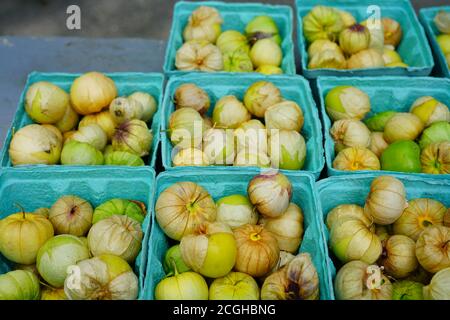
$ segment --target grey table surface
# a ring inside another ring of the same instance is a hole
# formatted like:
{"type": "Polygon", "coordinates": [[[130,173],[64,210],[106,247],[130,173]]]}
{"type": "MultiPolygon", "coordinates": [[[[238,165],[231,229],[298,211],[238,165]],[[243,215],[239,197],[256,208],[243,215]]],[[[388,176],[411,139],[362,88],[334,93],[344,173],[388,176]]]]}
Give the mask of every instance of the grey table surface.
{"type": "Polygon", "coordinates": [[[94,70],[104,72],[162,72],[163,59],[166,45],[164,41],[132,38],[118,38],[110,39],[94,38],[58,37],[45,38],[39,37],[6,37],[0,37],[0,148],[2,147],[6,134],[10,126],[28,75],[31,71],[48,72],[85,72],[94,70]]]}

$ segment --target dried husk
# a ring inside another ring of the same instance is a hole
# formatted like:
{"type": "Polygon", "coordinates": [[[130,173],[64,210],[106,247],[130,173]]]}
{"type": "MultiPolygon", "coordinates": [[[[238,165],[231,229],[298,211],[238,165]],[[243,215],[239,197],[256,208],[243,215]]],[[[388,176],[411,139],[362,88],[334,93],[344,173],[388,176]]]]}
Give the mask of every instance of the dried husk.
{"type": "Polygon", "coordinates": [[[423,288],[424,298],[428,300],[450,300],[450,268],[445,268],[435,274],[431,280],[429,285],[423,288]]]}
{"type": "Polygon", "coordinates": [[[246,91],[244,98],[244,102],[245,106],[251,114],[259,118],[263,118],[265,113],[267,109],[273,105],[282,101],[281,91],[271,82],[267,81],[259,81],[252,84],[246,91]]]}
{"type": "Polygon", "coordinates": [[[350,119],[343,119],[334,122],[330,130],[330,134],[335,142],[335,151],[338,152],[348,147],[356,147],[365,148],[369,147],[371,135],[370,131],[364,123],[358,120],[350,119]]]}
{"type": "Polygon", "coordinates": [[[393,235],[383,242],[383,251],[379,264],[383,266],[386,273],[395,278],[404,278],[408,276],[418,267],[418,263],[415,252],[415,242],[407,236],[401,235],[393,235]]]}
{"type": "Polygon", "coordinates": [[[261,300],[319,300],[319,279],[317,271],[312,261],[309,253],[300,253],[284,267],[267,277],[261,289],[261,300]]]}
{"type": "Polygon", "coordinates": [[[361,261],[351,261],[343,266],[338,272],[334,281],[336,298],[339,300],[392,300],[392,285],[388,278],[383,275],[379,267],[375,265],[369,265],[361,261]]]}
{"type": "Polygon", "coordinates": [[[382,132],[371,132],[370,137],[369,150],[371,150],[377,157],[381,157],[381,156],[383,152],[389,145],[384,139],[383,134],[382,132]]]}
{"type": "Polygon", "coordinates": [[[363,170],[380,170],[380,162],[377,156],[373,152],[366,148],[349,147],[344,149],[338,153],[333,162],[333,168],[340,170],[350,171],[363,170]]]}
{"type": "Polygon", "coordinates": [[[381,176],[376,178],[372,181],[370,191],[366,200],[365,206],[364,208],[366,215],[371,216],[374,222],[381,225],[388,225],[394,223],[402,214],[404,209],[407,207],[406,192],[405,188],[402,182],[396,178],[389,176],[381,176]]]}
{"type": "Polygon", "coordinates": [[[270,136],[271,129],[292,130],[300,132],[302,128],[304,123],[304,119],[303,112],[301,108],[298,104],[293,101],[286,100],[273,105],[267,109],[264,116],[266,128],[270,136]]]}
{"type": "Polygon", "coordinates": [[[369,228],[372,224],[372,220],[365,215],[363,208],[357,205],[353,204],[342,204],[334,208],[327,214],[326,221],[327,227],[330,231],[335,222],[339,221],[347,217],[356,219],[360,220],[369,228]]]}
{"type": "Polygon", "coordinates": [[[206,222],[213,222],[216,218],[216,207],[213,199],[205,189],[195,183],[189,182],[180,182],[174,184],[163,191],[160,195],[156,203],[155,208],[156,219],[166,235],[175,240],[180,240],[183,236],[194,232],[201,223],[206,222]]]}
{"type": "Polygon", "coordinates": [[[425,198],[417,198],[408,202],[408,207],[403,212],[399,219],[397,219],[393,225],[393,230],[395,234],[401,234],[407,236],[415,241],[419,238],[419,236],[428,226],[437,225],[442,225],[446,207],[440,202],[433,199],[425,198]]]}
{"type": "Polygon", "coordinates": [[[450,141],[443,141],[439,142],[431,143],[423,149],[420,156],[420,160],[422,165],[422,170],[424,173],[437,174],[450,174],[450,141]]]}
{"type": "Polygon", "coordinates": [[[176,51],[175,65],[178,70],[189,71],[205,71],[210,72],[223,70],[223,63],[221,51],[214,45],[206,41],[191,40],[191,41],[186,42],[176,51]]]}
{"type": "Polygon", "coordinates": [[[208,95],[205,90],[204,90],[193,83],[186,83],[179,86],[176,90],[173,97],[176,109],[185,108],[191,108],[195,110],[201,114],[205,114],[208,110],[210,106],[210,100],[208,95]]]}
{"type": "Polygon", "coordinates": [[[210,165],[210,160],[206,154],[201,150],[194,148],[190,148],[180,149],[174,148],[172,151],[177,153],[173,157],[172,161],[174,166],[206,166],[210,165]]]}
{"type": "Polygon", "coordinates": [[[56,234],[71,234],[77,236],[84,236],[89,230],[92,223],[93,209],[89,202],[79,197],[67,195],[60,198],[54,203],[49,212],[48,218],[53,226],[56,234]]]}
{"type": "Polygon", "coordinates": [[[428,226],[420,235],[416,243],[416,255],[419,262],[424,269],[430,272],[435,273],[443,269],[450,267],[450,228],[442,226],[428,226]]]}
{"type": "Polygon", "coordinates": [[[275,218],[262,218],[259,223],[264,226],[265,229],[271,232],[277,239],[280,250],[286,251],[292,253],[297,252],[302,240],[304,230],[303,225],[303,214],[300,208],[295,203],[290,203],[286,211],[282,216],[275,218]]]}
{"type": "Polygon", "coordinates": [[[254,225],[246,224],[234,230],[234,236],[236,240],[237,250],[237,255],[236,259],[235,270],[246,273],[254,277],[259,277],[263,276],[272,270],[278,261],[280,251],[276,237],[269,231],[260,225],[254,225]]]}

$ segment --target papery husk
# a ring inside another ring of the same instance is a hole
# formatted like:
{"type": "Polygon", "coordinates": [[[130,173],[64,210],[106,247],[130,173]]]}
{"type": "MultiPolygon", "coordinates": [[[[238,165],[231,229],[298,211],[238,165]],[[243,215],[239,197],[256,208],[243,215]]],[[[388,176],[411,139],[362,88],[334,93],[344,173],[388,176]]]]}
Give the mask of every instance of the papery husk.
{"type": "Polygon", "coordinates": [[[360,260],[369,263],[373,263],[377,261],[382,252],[382,245],[381,241],[375,233],[375,226],[366,226],[363,221],[349,217],[345,217],[335,222],[332,226],[330,233],[330,245],[334,253],[341,262],[345,263],[354,260],[360,260]]]}
{"type": "Polygon", "coordinates": [[[369,130],[364,123],[358,120],[350,119],[343,119],[334,122],[330,130],[330,134],[333,139],[335,143],[335,147],[336,153],[348,147],[356,147],[365,148],[369,147],[371,134],[369,130]]]}
{"type": "Polygon", "coordinates": [[[40,125],[35,124],[31,124],[20,129],[13,134],[9,148],[9,155],[13,166],[20,165],[44,164],[49,165],[57,164],[59,161],[62,148],[62,142],[59,137],[52,131],[40,125]]]}
{"type": "Polygon", "coordinates": [[[259,120],[250,120],[240,125],[237,129],[234,130],[234,135],[236,142],[236,152],[246,151],[252,153],[267,153],[268,147],[267,135],[267,131],[261,123],[262,128],[248,126],[245,124],[256,121],[260,123],[259,120]]]}
{"type": "Polygon", "coordinates": [[[199,274],[195,272],[187,272],[179,273],[175,272],[175,275],[164,278],[156,285],[155,292],[155,300],[208,300],[208,286],[204,278],[199,274]]]}
{"type": "Polygon", "coordinates": [[[382,270],[377,265],[370,265],[361,261],[351,261],[343,266],[337,273],[334,283],[336,298],[339,300],[392,300],[392,285],[388,278],[382,274],[382,270]]]}
{"type": "Polygon", "coordinates": [[[356,19],[354,17],[350,12],[343,10],[335,8],[335,9],[339,14],[344,24],[344,27],[348,27],[353,25],[356,23],[356,19]]]}
{"type": "Polygon", "coordinates": [[[224,277],[220,278],[214,280],[211,285],[209,291],[209,300],[259,300],[260,295],[260,291],[257,282],[250,276],[244,273],[238,272],[231,272],[224,277]]]}
{"type": "Polygon", "coordinates": [[[71,105],[78,114],[85,115],[99,112],[104,108],[108,106],[117,95],[117,89],[113,80],[102,73],[96,72],[88,72],[75,79],[70,90],[70,95],[71,105]]]}
{"type": "Polygon", "coordinates": [[[176,109],[185,108],[191,108],[195,110],[201,114],[205,114],[208,110],[210,106],[210,100],[208,94],[204,90],[193,83],[186,83],[179,86],[175,91],[173,98],[176,109]]]}
{"type": "Polygon", "coordinates": [[[168,125],[170,138],[172,145],[179,148],[183,148],[196,147],[201,144],[204,131],[204,124],[203,119],[199,113],[195,109],[186,107],[177,110],[172,113],[170,117],[168,125]]]}
{"type": "Polygon", "coordinates": [[[196,40],[202,40],[210,42],[215,43],[217,39],[221,32],[221,25],[223,21],[222,17],[217,9],[209,6],[200,6],[195,9],[189,17],[188,22],[183,32],[183,37],[185,41],[196,40]]]}
{"type": "Polygon", "coordinates": [[[229,225],[233,230],[243,225],[248,224],[256,224],[258,221],[259,215],[257,211],[250,202],[247,197],[239,194],[234,194],[220,199],[216,202],[217,210],[217,221],[229,225]]]}
{"type": "Polygon", "coordinates": [[[229,165],[233,164],[235,157],[235,143],[234,134],[233,130],[225,129],[217,129],[213,128],[206,131],[203,137],[203,151],[206,156],[210,161],[211,164],[218,165],[229,165]]]}
{"type": "Polygon", "coordinates": [[[213,278],[223,277],[231,271],[237,260],[237,241],[235,241],[231,228],[226,224],[219,222],[206,222],[201,224],[190,234],[185,234],[182,238],[180,244],[181,257],[187,266],[206,277],[213,278]]]}
{"type": "Polygon", "coordinates": [[[64,286],[64,290],[69,300],[133,300],[137,298],[139,287],[138,279],[131,268],[126,261],[119,257],[112,255],[104,255],[81,261],[69,268],[69,274],[65,280],[64,286]]]}
{"type": "Polygon", "coordinates": [[[38,277],[30,271],[19,270],[15,270],[0,275],[0,300],[39,300],[40,294],[40,289],[38,277]]]}
{"type": "Polygon", "coordinates": [[[177,50],[175,60],[175,66],[178,70],[189,71],[205,71],[210,72],[223,70],[223,60],[221,51],[214,45],[206,41],[200,41],[192,40],[187,42],[186,42],[177,50]]]}
{"type": "Polygon", "coordinates": [[[370,49],[365,49],[358,52],[352,55],[347,61],[347,69],[356,69],[377,68],[384,67],[385,65],[384,60],[381,54],[377,51],[373,49],[369,48],[370,49]]]}
{"type": "Polygon", "coordinates": [[[79,116],[75,111],[69,104],[67,107],[65,112],[63,116],[59,121],[54,124],[62,133],[67,132],[73,129],[78,125],[79,121],[79,116]]]}
{"type": "Polygon", "coordinates": [[[271,232],[277,239],[280,250],[286,251],[292,253],[297,252],[302,241],[304,231],[303,222],[303,214],[301,208],[291,202],[285,213],[281,216],[277,218],[262,218],[259,223],[264,226],[265,229],[271,232]]]}
{"type": "Polygon", "coordinates": [[[446,34],[450,34],[450,13],[443,10],[440,10],[436,15],[433,20],[436,27],[440,32],[446,34]]]}
{"type": "Polygon", "coordinates": [[[449,207],[444,215],[443,224],[443,225],[447,227],[450,227],[450,209],[449,207]]]}
{"type": "Polygon", "coordinates": [[[280,46],[276,42],[269,38],[265,38],[257,41],[252,47],[249,55],[252,63],[255,68],[265,65],[270,65],[278,67],[281,65],[283,58],[283,52],[280,46]]]}
{"type": "Polygon", "coordinates": [[[87,237],[90,249],[93,255],[97,256],[105,254],[111,254],[121,257],[129,263],[133,263],[141,249],[141,244],[143,237],[143,232],[140,223],[129,217],[124,215],[114,215],[109,218],[101,220],[92,226],[87,237]]]}
{"type": "Polygon", "coordinates": [[[383,152],[390,145],[384,140],[383,133],[381,132],[371,132],[370,137],[369,150],[371,150],[376,156],[380,158],[383,152]]]}
{"type": "Polygon", "coordinates": [[[449,109],[446,105],[434,98],[430,96],[424,96],[415,100],[410,109],[410,112],[414,114],[420,118],[424,123],[426,128],[435,122],[444,121],[450,122],[450,113],[449,109]]]}
{"type": "Polygon", "coordinates": [[[366,148],[349,147],[344,149],[338,153],[333,162],[333,168],[339,170],[351,171],[364,170],[380,170],[380,162],[377,156],[373,152],[366,148]]]}
{"type": "Polygon", "coordinates": [[[393,235],[383,242],[383,252],[379,262],[380,265],[384,267],[384,271],[391,276],[397,278],[404,278],[411,274],[418,266],[418,262],[415,253],[415,241],[406,236],[402,235],[393,235]]]}
{"type": "Polygon", "coordinates": [[[328,229],[331,230],[333,224],[347,217],[360,220],[368,227],[372,226],[372,221],[369,217],[365,215],[363,208],[357,205],[353,204],[343,204],[335,207],[327,214],[326,219],[326,224],[328,229]]]}
{"type": "Polygon", "coordinates": [[[103,151],[106,146],[108,139],[106,134],[100,126],[96,124],[91,124],[84,126],[80,127],[79,130],[74,133],[67,141],[74,140],[80,142],[87,143],[94,147],[99,151],[103,151]]]}
{"type": "Polygon", "coordinates": [[[25,95],[25,110],[32,120],[40,124],[55,124],[62,119],[70,106],[69,95],[62,89],[58,86],[46,81],[40,81],[30,85],[25,95]]]}
{"type": "Polygon", "coordinates": [[[79,197],[66,195],[60,198],[51,206],[48,217],[54,228],[56,234],[71,234],[77,236],[83,236],[88,232],[92,224],[93,208],[89,202],[79,197]]]}
{"type": "Polygon", "coordinates": [[[371,109],[369,96],[361,90],[352,86],[337,86],[328,92],[325,98],[326,111],[332,120],[349,119],[355,119],[359,120],[363,119],[370,110],[371,109]]]}
{"type": "Polygon", "coordinates": [[[134,119],[125,122],[120,125],[117,129],[112,139],[112,144],[114,151],[124,151],[129,152],[141,157],[149,155],[151,148],[153,139],[153,135],[151,131],[147,126],[145,122],[141,120],[134,119]]]}
{"type": "Polygon", "coordinates": [[[303,168],[306,158],[306,142],[302,135],[296,131],[292,130],[284,130],[272,129],[268,141],[269,150],[268,151],[271,161],[272,168],[275,168],[291,170],[298,170],[303,168]]]}
{"type": "Polygon", "coordinates": [[[317,40],[316,40],[310,44],[307,51],[309,59],[310,59],[315,55],[327,50],[336,51],[342,52],[341,48],[335,42],[325,39],[319,39],[317,40]]]}
{"type": "Polygon", "coordinates": [[[142,105],[142,114],[140,118],[141,121],[147,122],[151,120],[156,112],[158,107],[157,103],[154,97],[151,95],[145,92],[137,91],[128,96],[128,100],[133,100],[142,105]]]}
{"type": "Polygon", "coordinates": [[[266,110],[264,116],[266,128],[270,136],[272,129],[288,130],[292,130],[300,132],[303,126],[304,122],[304,117],[303,112],[301,108],[295,101],[286,100],[273,105],[266,110]]]}
{"type": "Polygon", "coordinates": [[[347,69],[347,62],[343,53],[339,47],[338,49],[327,49],[317,53],[315,55],[311,56],[308,65],[308,69],[320,69],[324,68],[329,69],[347,69]]]}
{"type": "Polygon", "coordinates": [[[423,268],[429,272],[435,273],[443,269],[450,267],[450,228],[442,226],[429,226],[421,233],[416,243],[416,255],[419,262],[423,268]]]}
{"type": "Polygon", "coordinates": [[[272,274],[286,266],[291,261],[295,258],[295,257],[296,256],[289,252],[280,250],[280,253],[278,261],[274,268],[268,273],[264,276],[258,279],[262,282],[263,284],[265,280],[265,279],[272,274]]]}
{"type": "Polygon", "coordinates": [[[237,50],[241,50],[244,52],[248,53],[250,49],[250,45],[249,44],[246,36],[238,31],[234,30],[228,30],[221,33],[217,39],[216,46],[220,49],[222,53],[233,52],[237,50]]]}
{"type": "Polygon", "coordinates": [[[422,150],[421,154],[420,159],[422,166],[422,170],[424,173],[437,174],[450,174],[450,141],[444,141],[442,142],[438,142],[432,143],[427,146],[422,150]]]}
{"type": "Polygon", "coordinates": [[[279,172],[274,171],[261,174],[254,177],[248,184],[247,190],[250,201],[262,215],[271,218],[275,218],[281,216],[288,208],[292,195],[292,184],[286,176],[279,172]]]}
{"type": "Polygon", "coordinates": [[[430,284],[423,288],[423,292],[425,300],[450,300],[450,268],[445,268],[436,273],[431,280],[430,284]]]}
{"type": "Polygon", "coordinates": [[[384,138],[386,142],[391,143],[402,140],[415,140],[420,134],[424,130],[424,125],[420,118],[415,115],[411,113],[396,113],[393,117],[388,120],[385,126],[384,131],[384,138]]]}
{"type": "Polygon", "coordinates": [[[309,253],[300,253],[284,267],[267,277],[261,289],[261,300],[319,300],[319,278],[315,267],[312,261],[309,253]]]}
{"type": "Polygon", "coordinates": [[[235,129],[236,128],[243,123],[251,119],[251,115],[245,107],[243,103],[236,98],[236,97],[232,95],[224,96],[217,101],[215,105],[212,118],[215,125],[221,128],[235,129]]]}
{"type": "Polygon", "coordinates": [[[334,42],[338,37],[339,33],[341,32],[344,27],[344,23],[338,11],[331,7],[325,6],[316,6],[311,9],[311,11],[302,19],[304,36],[308,42],[312,42],[318,39],[328,39],[334,42]]]}
{"type": "Polygon", "coordinates": [[[108,141],[110,141],[116,129],[117,125],[113,118],[108,110],[84,116],[82,119],[79,124],[79,128],[86,126],[90,124],[96,124],[100,126],[107,135],[108,139],[108,141]]]}
{"type": "Polygon", "coordinates": [[[206,222],[213,222],[216,218],[216,207],[212,198],[206,190],[197,184],[190,182],[180,182],[174,184],[163,191],[160,195],[155,206],[155,213],[157,221],[167,236],[175,240],[180,240],[183,236],[194,232],[201,223],[206,222]]]}
{"type": "Polygon", "coordinates": [[[229,72],[253,72],[253,65],[250,57],[248,53],[243,49],[239,49],[234,51],[230,51],[223,54],[224,71],[229,72]]]}
{"type": "Polygon", "coordinates": [[[121,124],[127,121],[135,119],[141,120],[143,115],[143,105],[135,100],[133,99],[129,99],[125,97],[118,97],[113,100],[110,104],[109,109],[110,113],[114,120],[117,124],[121,124]]]}
{"type": "Polygon", "coordinates": [[[280,251],[276,237],[269,231],[260,225],[254,225],[246,224],[234,230],[234,236],[236,240],[237,250],[237,255],[236,259],[235,270],[246,273],[254,277],[261,277],[271,271],[278,261],[280,251]]]}
{"type": "Polygon", "coordinates": [[[381,19],[383,25],[384,35],[384,43],[388,45],[392,45],[395,47],[397,47],[401,40],[403,35],[402,29],[399,23],[395,20],[391,18],[390,18],[385,17],[381,19]]]}
{"type": "Polygon", "coordinates": [[[251,114],[262,119],[267,109],[273,105],[282,101],[282,97],[281,92],[272,82],[266,81],[259,81],[252,84],[246,91],[244,98],[244,102],[245,106],[251,114]]]}
{"type": "Polygon", "coordinates": [[[364,26],[359,24],[355,24],[351,26],[346,28],[340,33],[339,38],[339,44],[341,48],[345,53],[350,54],[354,54],[359,52],[368,48],[370,43],[370,33],[368,29],[364,26]]]}
{"type": "Polygon", "coordinates": [[[416,198],[418,199],[413,199],[408,202],[408,207],[403,212],[401,216],[397,219],[393,225],[393,230],[395,234],[401,234],[407,236],[416,242],[420,235],[428,226],[439,226],[443,224],[443,218],[447,208],[440,202],[432,199],[424,198],[416,198]]]}
{"type": "Polygon", "coordinates": [[[394,177],[388,176],[379,176],[372,181],[370,191],[366,199],[364,210],[366,215],[371,216],[374,222],[381,225],[388,225],[394,223],[402,214],[404,209],[408,206],[406,198],[406,191],[402,182],[394,177]]]}
{"type": "Polygon", "coordinates": [[[194,148],[190,148],[180,149],[174,148],[173,151],[177,153],[172,157],[172,162],[175,167],[178,166],[207,166],[211,164],[209,157],[201,150],[194,148]]]}

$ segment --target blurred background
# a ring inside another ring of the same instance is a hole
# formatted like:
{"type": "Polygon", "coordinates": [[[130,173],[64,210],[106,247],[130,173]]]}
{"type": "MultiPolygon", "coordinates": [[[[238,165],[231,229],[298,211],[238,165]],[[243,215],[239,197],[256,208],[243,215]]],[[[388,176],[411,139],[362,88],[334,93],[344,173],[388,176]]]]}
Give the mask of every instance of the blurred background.
{"type": "MultiPolygon", "coordinates": [[[[171,23],[173,6],[177,1],[171,0],[70,0],[0,0],[0,35],[49,36],[111,37],[126,37],[149,38],[163,40],[167,39],[171,23]],[[81,30],[70,30],[66,29],[67,7],[73,4],[79,5],[81,12],[81,30]]],[[[450,4],[450,0],[411,0],[417,12],[422,7],[450,4]]],[[[274,0],[270,1],[256,0],[227,0],[227,2],[258,2],[294,5],[294,0],[274,0]]]]}

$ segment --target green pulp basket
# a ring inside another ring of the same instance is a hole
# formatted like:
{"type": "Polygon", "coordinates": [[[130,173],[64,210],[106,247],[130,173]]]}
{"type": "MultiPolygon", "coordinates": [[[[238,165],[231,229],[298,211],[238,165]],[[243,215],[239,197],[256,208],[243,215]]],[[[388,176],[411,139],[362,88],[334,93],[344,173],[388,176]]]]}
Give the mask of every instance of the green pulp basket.
{"type": "Polygon", "coordinates": [[[298,24],[297,33],[298,46],[301,57],[301,65],[304,76],[310,79],[314,79],[320,76],[383,76],[387,75],[402,76],[426,76],[430,74],[434,65],[431,50],[428,44],[424,31],[417,18],[413,8],[409,0],[398,0],[394,1],[390,0],[296,0],[296,11],[298,24]],[[329,6],[348,11],[360,22],[373,15],[379,12],[382,17],[391,17],[399,22],[403,31],[403,37],[397,49],[403,60],[410,67],[404,68],[383,68],[361,69],[346,70],[330,69],[308,69],[308,63],[307,44],[303,34],[302,18],[316,5],[322,5],[329,6]]]}
{"type": "Polygon", "coordinates": [[[436,40],[436,36],[440,34],[433,21],[437,13],[442,10],[450,13],[450,6],[443,6],[439,7],[436,7],[420,9],[419,18],[423,26],[431,44],[432,50],[435,58],[436,64],[436,69],[439,74],[445,77],[450,78],[450,69],[447,63],[444,55],[436,40]]]}
{"type": "MultiPolygon", "coordinates": [[[[328,255],[323,232],[323,225],[320,220],[318,203],[313,176],[307,173],[291,172],[285,173],[293,185],[293,196],[292,201],[301,207],[303,212],[305,233],[299,252],[307,252],[311,254],[315,266],[319,275],[320,283],[320,299],[332,299],[331,275],[326,260],[328,255]]],[[[162,173],[158,176],[156,186],[155,201],[164,190],[177,182],[188,181],[197,183],[210,193],[215,201],[222,197],[234,194],[246,195],[248,182],[261,171],[254,169],[230,172],[219,171],[207,169],[200,169],[185,170],[181,173],[175,171],[162,173]]],[[[149,247],[149,261],[147,265],[146,279],[144,287],[144,299],[154,299],[154,291],[156,286],[165,276],[162,264],[165,253],[172,243],[165,235],[153,215],[149,247]]]]}
{"type": "MultiPolygon", "coordinates": [[[[157,156],[160,137],[160,117],[163,93],[162,95],[164,76],[159,73],[107,73],[106,75],[113,79],[118,90],[118,96],[124,96],[129,95],[136,91],[143,91],[153,96],[158,104],[158,110],[155,114],[151,126],[153,137],[151,152],[146,164],[154,168],[157,156]]],[[[72,82],[81,74],[65,73],[48,73],[32,72],[28,77],[26,84],[19,101],[16,113],[11,126],[7,134],[0,157],[2,167],[8,167],[12,166],[8,152],[13,133],[26,125],[34,123],[28,115],[25,110],[25,96],[28,89],[32,84],[40,81],[47,81],[59,86],[67,92],[69,92],[72,82]]],[[[33,165],[33,167],[48,168],[54,168],[54,165],[33,165]]],[[[102,168],[109,167],[118,167],[116,166],[101,166],[102,168]]],[[[79,166],[69,166],[73,168],[79,166]]]]}
{"type": "MultiPolygon", "coordinates": [[[[320,205],[322,213],[322,223],[327,239],[329,238],[329,233],[325,223],[329,211],[341,204],[356,204],[363,207],[373,179],[383,175],[379,173],[345,176],[338,176],[327,178],[316,183],[320,205]]],[[[405,186],[406,190],[407,199],[410,200],[417,198],[430,198],[441,202],[448,207],[450,206],[450,178],[444,179],[439,179],[399,174],[392,175],[401,180],[405,186]]],[[[336,273],[336,268],[339,268],[340,263],[335,264],[329,259],[329,268],[333,275],[333,281],[336,273]]]]}
{"type": "MultiPolygon", "coordinates": [[[[114,198],[121,198],[140,201],[146,204],[148,212],[142,225],[144,236],[141,251],[136,259],[134,270],[139,279],[139,299],[143,298],[144,294],[143,287],[148,258],[148,247],[149,234],[151,226],[154,197],[155,173],[153,169],[148,167],[132,168],[110,168],[103,170],[97,170],[93,168],[67,168],[60,166],[51,171],[38,168],[4,168],[0,173],[0,219],[4,218],[9,215],[21,211],[16,207],[17,203],[28,212],[32,212],[38,208],[45,207],[51,207],[56,200],[64,195],[75,195],[87,200],[94,208],[107,201],[114,198]]],[[[0,274],[10,271],[13,265],[0,254],[0,274]]]]}
{"type": "MultiPolygon", "coordinates": [[[[317,82],[325,137],[325,154],[327,171],[329,176],[336,175],[359,173],[369,173],[374,171],[350,171],[336,170],[331,166],[335,157],[334,146],[334,142],[329,132],[332,125],[331,121],[326,112],[325,103],[326,94],[333,88],[337,86],[346,85],[354,86],[360,89],[369,95],[371,103],[371,111],[366,115],[366,119],[379,112],[390,110],[394,110],[400,112],[409,112],[410,107],[416,99],[422,96],[432,96],[448,106],[450,105],[450,80],[441,78],[421,77],[410,78],[406,77],[363,77],[359,78],[355,77],[319,77],[317,82]]],[[[444,174],[436,175],[421,173],[410,173],[413,175],[421,176],[440,177],[444,178],[450,176],[444,174]]],[[[389,171],[375,171],[381,173],[396,173],[389,171]]]]}
{"type": "MultiPolygon", "coordinates": [[[[181,47],[184,42],[182,34],[189,17],[195,9],[201,6],[208,6],[216,8],[219,12],[223,19],[222,31],[233,30],[244,32],[246,24],[256,17],[262,15],[268,15],[274,19],[278,27],[282,39],[281,48],[283,52],[283,59],[280,67],[282,68],[285,74],[296,74],[294,51],[294,45],[292,37],[293,21],[293,15],[291,7],[282,5],[273,5],[253,3],[228,3],[216,1],[209,1],[193,2],[179,1],[174,7],[172,23],[171,29],[167,45],[164,67],[164,73],[170,75],[187,73],[187,71],[181,71],[176,69],[175,64],[175,58],[177,50],[181,47]]],[[[224,73],[223,71],[217,73],[224,73]]]]}
{"type": "MultiPolygon", "coordinates": [[[[172,98],[175,91],[179,86],[185,83],[193,83],[204,89],[209,95],[211,102],[211,106],[207,114],[211,116],[217,100],[226,95],[234,95],[242,102],[244,95],[248,87],[255,82],[263,80],[271,82],[279,88],[284,98],[295,101],[302,109],[305,118],[304,125],[301,132],[305,139],[307,147],[307,154],[305,164],[302,170],[313,173],[317,180],[324,165],[322,139],[322,131],[317,109],[312,96],[311,90],[308,83],[303,77],[297,76],[267,76],[256,74],[241,74],[238,78],[234,75],[226,74],[215,75],[205,74],[193,74],[189,75],[171,77],[168,82],[165,91],[161,123],[162,127],[162,159],[165,170],[183,170],[187,167],[172,167],[172,154],[173,148],[169,138],[165,131],[167,130],[170,117],[175,108],[172,98]]],[[[215,170],[222,171],[241,170],[243,167],[225,166],[214,166],[215,170]]],[[[290,172],[293,170],[281,170],[284,172],[290,172]]]]}

